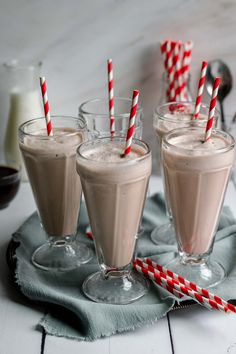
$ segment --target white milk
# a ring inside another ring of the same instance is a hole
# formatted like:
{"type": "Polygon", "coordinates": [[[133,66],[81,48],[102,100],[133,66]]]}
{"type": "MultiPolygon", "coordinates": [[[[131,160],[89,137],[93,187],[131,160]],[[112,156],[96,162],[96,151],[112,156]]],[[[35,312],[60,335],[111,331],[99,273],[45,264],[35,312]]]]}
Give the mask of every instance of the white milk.
{"type": "Polygon", "coordinates": [[[23,123],[31,119],[44,116],[43,109],[40,96],[40,92],[36,90],[20,92],[12,92],[10,96],[10,106],[5,138],[5,155],[7,160],[15,161],[21,164],[22,168],[22,178],[25,182],[28,179],[27,176],[19,148],[18,135],[18,127],[23,123]]]}

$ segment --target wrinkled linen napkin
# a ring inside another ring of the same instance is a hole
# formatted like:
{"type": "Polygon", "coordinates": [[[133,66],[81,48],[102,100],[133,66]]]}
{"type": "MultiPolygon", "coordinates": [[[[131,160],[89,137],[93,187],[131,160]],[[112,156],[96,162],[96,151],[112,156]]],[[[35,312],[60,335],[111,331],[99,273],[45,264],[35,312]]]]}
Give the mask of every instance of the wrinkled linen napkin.
{"type": "MultiPolygon", "coordinates": [[[[86,276],[98,270],[96,259],[94,250],[94,257],[89,263],[69,272],[48,272],[35,268],[30,261],[31,256],[34,250],[45,241],[45,235],[40,226],[38,216],[35,211],[25,222],[13,236],[14,240],[21,243],[16,252],[17,261],[16,280],[23,294],[32,300],[45,302],[48,312],[41,320],[38,326],[43,327],[46,333],[57,336],[62,336],[78,340],[86,340],[90,341],[117,333],[131,330],[154,322],[163,317],[174,306],[175,298],[166,296],[166,291],[155,285],[151,284],[148,294],[136,302],[126,305],[114,305],[94,303],[85,297],[82,292],[81,286],[86,276]]],[[[211,290],[226,299],[236,299],[236,221],[228,207],[224,207],[222,212],[218,231],[212,257],[223,265],[227,273],[227,278],[222,283],[211,290]]],[[[140,257],[150,256],[161,264],[165,264],[175,256],[176,246],[172,245],[154,245],[150,238],[151,231],[157,226],[166,222],[165,205],[162,194],[156,194],[146,200],[143,218],[143,231],[139,238],[135,254],[140,257]]],[[[94,248],[93,241],[88,239],[85,235],[85,231],[88,221],[85,206],[82,202],[79,220],[78,239],[94,248]]]]}

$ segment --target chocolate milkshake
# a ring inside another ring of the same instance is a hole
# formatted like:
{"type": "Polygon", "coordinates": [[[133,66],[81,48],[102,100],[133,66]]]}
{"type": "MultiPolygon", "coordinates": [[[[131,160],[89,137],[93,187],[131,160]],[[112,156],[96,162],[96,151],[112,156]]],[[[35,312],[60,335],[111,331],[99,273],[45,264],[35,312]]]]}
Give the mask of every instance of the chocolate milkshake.
{"type": "Polygon", "coordinates": [[[177,129],[172,131],[163,138],[162,148],[163,166],[165,178],[165,182],[168,192],[169,200],[176,232],[176,236],[179,250],[179,257],[174,262],[170,263],[169,268],[175,272],[200,285],[206,287],[215,285],[223,279],[225,274],[222,266],[216,262],[209,259],[209,255],[211,254],[214,241],[214,237],[217,230],[221,210],[234,159],[234,139],[228,134],[219,130],[213,130],[211,137],[208,141],[204,142],[204,131],[200,128],[189,128],[185,129],[177,129]]]}
{"type": "Polygon", "coordinates": [[[131,153],[122,159],[121,155],[124,150],[124,143],[120,141],[100,140],[93,143],[88,143],[88,147],[84,146],[80,151],[82,156],[77,157],[77,170],[80,175],[91,225],[97,248],[99,254],[102,258],[102,262],[107,266],[111,268],[118,268],[123,267],[130,263],[132,258],[145,198],[147,186],[151,170],[151,162],[150,158],[144,158],[146,151],[142,145],[134,144],[131,153]]]}
{"type": "Polygon", "coordinates": [[[82,144],[77,151],[77,170],[80,176],[91,226],[94,237],[98,259],[102,271],[91,275],[86,279],[83,285],[83,291],[92,301],[120,304],[132,302],[145,294],[147,290],[146,280],[133,271],[131,265],[137,235],[144,205],[148,183],[151,172],[151,154],[147,145],[142,141],[133,139],[132,150],[127,156],[123,157],[125,145],[125,138],[103,138],[82,144]]]}
{"type": "Polygon", "coordinates": [[[218,226],[219,216],[234,159],[234,150],[233,139],[220,131],[215,131],[207,142],[203,142],[204,136],[203,132],[195,129],[173,131],[173,134],[169,134],[163,142],[163,161],[165,181],[168,186],[169,194],[169,200],[176,229],[176,233],[180,249],[187,254],[200,254],[207,253],[212,245],[214,236],[218,226]]]}
{"type": "MultiPolygon", "coordinates": [[[[159,163],[163,181],[164,179],[162,168],[162,163],[160,153],[163,136],[174,129],[181,128],[186,128],[192,126],[202,127],[205,129],[208,117],[209,106],[203,103],[201,105],[200,112],[198,118],[194,120],[192,119],[194,114],[195,104],[192,102],[175,102],[164,104],[158,107],[154,114],[153,124],[154,128],[157,138],[158,143],[157,160],[159,163]]],[[[164,187],[166,204],[167,215],[170,221],[162,225],[155,228],[151,234],[151,238],[154,243],[159,244],[175,244],[175,231],[173,227],[172,222],[171,210],[169,204],[168,189],[168,185],[164,183],[164,187]]],[[[218,117],[218,113],[216,111],[214,122],[214,126],[216,126],[218,117]]]]}
{"type": "Polygon", "coordinates": [[[85,263],[91,258],[92,254],[90,250],[75,239],[82,190],[79,176],[76,172],[76,150],[79,144],[87,139],[87,132],[85,123],[80,118],[66,117],[61,116],[59,117],[52,117],[53,136],[47,136],[45,118],[40,118],[29,121],[19,127],[20,148],[24,161],[42,225],[48,236],[49,240],[36,250],[32,257],[32,262],[38,267],[45,270],[60,270],[64,271],[73,269],[81,263],[85,263]]]}
{"type": "Polygon", "coordinates": [[[43,226],[48,235],[53,236],[65,236],[75,234],[76,230],[80,203],[79,202],[82,190],[80,180],[76,172],[75,163],[75,157],[76,149],[81,142],[85,139],[84,132],[80,132],[70,128],[55,128],[53,132],[53,138],[48,139],[46,129],[39,130],[34,135],[26,136],[20,146],[26,167],[28,175],[43,226]]]}

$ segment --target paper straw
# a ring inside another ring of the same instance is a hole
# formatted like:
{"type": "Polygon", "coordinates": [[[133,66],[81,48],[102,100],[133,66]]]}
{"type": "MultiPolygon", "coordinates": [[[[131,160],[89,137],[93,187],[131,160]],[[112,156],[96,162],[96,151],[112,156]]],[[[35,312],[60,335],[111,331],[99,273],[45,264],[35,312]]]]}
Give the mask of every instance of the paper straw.
{"type": "Polygon", "coordinates": [[[221,305],[228,306],[231,311],[236,313],[236,307],[218,296],[210,292],[206,289],[199,286],[193,282],[188,281],[188,280],[181,276],[162,266],[153,261],[149,258],[145,258],[144,261],[149,265],[163,273],[168,276],[169,276],[177,281],[182,284],[195,291],[199,293],[205,297],[215,301],[219,304],[221,305]]]}
{"type": "Polygon", "coordinates": [[[48,99],[47,93],[47,89],[45,77],[40,77],[40,83],[42,95],[43,100],[44,110],[46,122],[47,132],[48,136],[53,136],[53,130],[52,126],[50,113],[48,99]]]}
{"type": "Polygon", "coordinates": [[[183,78],[183,90],[184,98],[187,99],[187,84],[189,75],[191,59],[192,55],[193,42],[191,41],[189,41],[183,44],[183,53],[181,69],[182,74],[183,78]]]}
{"type": "Polygon", "coordinates": [[[203,61],[202,64],[200,76],[198,87],[198,90],[195,104],[195,108],[193,118],[192,118],[193,120],[198,118],[201,106],[201,104],[203,93],[206,76],[207,67],[208,63],[207,61],[203,61]]]}
{"type": "Polygon", "coordinates": [[[183,90],[183,79],[181,70],[180,57],[179,47],[179,43],[176,43],[175,47],[174,48],[174,59],[176,71],[175,69],[175,96],[177,101],[184,101],[183,90]]]}
{"type": "Polygon", "coordinates": [[[218,89],[219,89],[220,81],[221,79],[218,77],[216,77],[214,81],[213,90],[210,105],[209,111],[208,120],[206,127],[205,136],[205,142],[210,139],[211,136],[214,119],[214,115],[217,101],[218,89]]]}
{"type": "Polygon", "coordinates": [[[160,49],[163,59],[164,67],[167,71],[167,57],[166,53],[167,55],[166,51],[167,41],[169,40],[164,40],[160,42],[160,49]]]}
{"type": "Polygon", "coordinates": [[[93,239],[93,236],[92,231],[90,226],[87,226],[86,229],[85,233],[86,235],[89,239],[93,239]]]}
{"type": "Polygon", "coordinates": [[[134,130],[136,114],[138,104],[139,92],[138,90],[134,90],[133,93],[132,103],[131,108],[129,120],[129,125],[127,133],[126,141],[126,145],[124,153],[122,156],[125,156],[129,154],[131,150],[132,141],[134,130]]]}
{"type": "Polygon", "coordinates": [[[115,134],[115,126],[114,107],[114,91],[113,72],[113,66],[112,59],[108,59],[107,61],[108,79],[108,86],[109,104],[109,110],[110,124],[110,128],[111,136],[113,137],[115,134]]]}
{"type": "Polygon", "coordinates": [[[166,46],[167,65],[167,67],[169,86],[168,91],[169,95],[169,99],[170,101],[174,101],[175,100],[175,96],[174,79],[174,73],[173,56],[173,52],[171,46],[171,41],[168,40],[166,46]]]}
{"type": "Polygon", "coordinates": [[[224,312],[232,312],[230,308],[227,306],[219,304],[214,300],[207,298],[195,291],[189,288],[184,285],[182,285],[174,279],[168,276],[144,262],[140,259],[136,259],[134,263],[138,264],[141,268],[141,272],[145,274],[148,270],[148,273],[154,274],[154,277],[170,287],[172,287],[177,291],[192,298],[202,305],[209,309],[215,309],[224,312]],[[145,272],[143,271],[145,268],[145,272]]]}
{"type": "Polygon", "coordinates": [[[185,81],[187,82],[189,72],[190,68],[191,59],[192,55],[193,42],[191,41],[187,41],[189,42],[184,43],[184,47],[182,63],[182,73],[185,81]]]}
{"type": "Polygon", "coordinates": [[[183,298],[184,296],[184,295],[172,287],[167,284],[158,276],[154,273],[149,271],[143,267],[142,267],[136,262],[133,263],[133,268],[137,270],[139,273],[143,274],[148,278],[152,280],[159,285],[171,293],[175,296],[179,298],[183,298]]]}

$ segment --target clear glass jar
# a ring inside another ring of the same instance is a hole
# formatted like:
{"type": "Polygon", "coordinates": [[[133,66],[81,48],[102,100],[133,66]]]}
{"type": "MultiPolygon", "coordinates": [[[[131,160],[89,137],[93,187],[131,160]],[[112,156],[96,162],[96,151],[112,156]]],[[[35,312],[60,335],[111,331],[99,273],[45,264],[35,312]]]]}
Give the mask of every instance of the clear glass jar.
{"type": "Polygon", "coordinates": [[[13,60],[13,61],[5,63],[3,65],[5,72],[5,78],[7,95],[6,98],[8,102],[7,120],[4,145],[5,157],[7,161],[15,161],[18,163],[22,164],[22,176],[23,180],[27,180],[27,177],[18,145],[18,127],[27,120],[43,116],[44,115],[39,83],[40,70],[42,64],[41,62],[35,63],[23,63],[13,60]]]}
{"type": "MultiPolygon", "coordinates": [[[[161,84],[161,93],[159,101],[159,105],[161,105],[165,103],[170,102],[169,93],[169,80],[166,72],[165,71],[162,75],[161,84]]],[[[185,97],[184,101],[188,101],[188,102],[192,101],[192,94],[190,89],[190,85],[191,75],[189,74],[187,78],[187,82],[184,89],[185,97]]]]}

